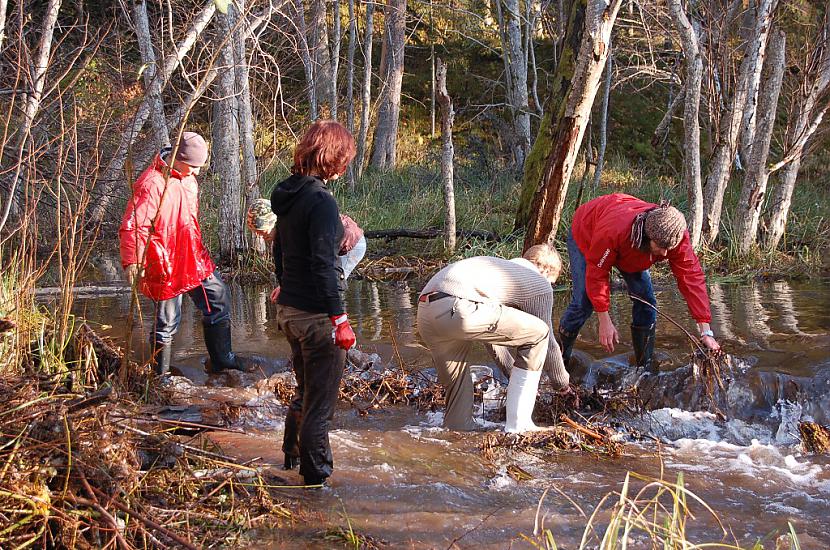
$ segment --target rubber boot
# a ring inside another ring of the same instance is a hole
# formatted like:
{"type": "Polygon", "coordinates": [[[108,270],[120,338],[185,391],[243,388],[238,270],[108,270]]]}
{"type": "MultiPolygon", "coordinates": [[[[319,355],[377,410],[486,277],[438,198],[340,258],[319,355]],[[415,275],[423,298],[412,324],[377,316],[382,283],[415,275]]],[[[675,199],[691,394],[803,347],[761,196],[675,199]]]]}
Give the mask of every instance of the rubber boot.
{"type": "Polygon", "coordinates": [[[516,367],[512,369],[508,385],[506,403],[506,417],[505,432],[517,433],[541,429],[532,422],[532,414],[537,396],[537,392],[542,372],[538,371],[531,371],[516,367]]]}
{"type": "Polygon", "coordinates": [[[564,365],[569,374],[572,374],[569,368],[569,363],[571,358],[573,347],[578,335],[578,332],[571,334],[560,329],[558,333],[561,351],[564,365]]]}
{"type": "Polygon", "coordinates": [[[655,335],[655,324],[648,326],[639,326],[631,325],[632,343],[634,350],[635,363],[638,368],[642,368],[647,372],[654,374],[658,372],[657,365],[653,358],[655,335]]]}
{"type": "Polygon", "coordinates": [[[153,360],[152,364],[155,374],[160,376],[169,375],[172,356],[172,344],[158,342],[153,344],[153,360]]]}
{"type": "Polygon", "coordinates": [[[230,369],[237,370],[244,370],[239,361],[232,351],[231,330],[230,319],[227,319],[212,325],[203,325],[205,343],[209,357],[209,363],[207,366],[209,371],[215,373],[230,369]]]}

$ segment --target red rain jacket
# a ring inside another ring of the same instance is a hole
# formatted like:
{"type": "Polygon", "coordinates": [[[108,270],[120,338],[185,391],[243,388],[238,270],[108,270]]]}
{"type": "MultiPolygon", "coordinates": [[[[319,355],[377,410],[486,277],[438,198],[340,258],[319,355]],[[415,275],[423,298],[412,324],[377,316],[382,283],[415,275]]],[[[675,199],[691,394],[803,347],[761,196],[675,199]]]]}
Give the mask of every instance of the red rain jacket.
{"type": "Polygon", "coordinates": [[[140,289],[149,298],[159,301],[175,297],[196,287],[216,269],[202,240],[201,230],[198,221],[198,187],[195,177],[191,175],[183,178],[179,172],[171,169],[169,178],[166,183],[163,171],[168,166],[158,155],[151,165],[143,172],[135,183],[133,195],[128,202],[119,231],[121,260],[123,266],[142,263],[141,255],[146,243],[147,248],[143,258],[144,274],[141,280],[140,289]],[[150,230],[154,224],[155,231],[150,230]]]}
{"type": "Polygon", "coordinates": [[[613,266],[624,272],[639,272],[647,270],[656,262],[668,260],[680,291],[686,300],[691,316],[698,322],[711,322],[710,305],[705,283],[705,278],[698,259],[692,248],[688,231],[684,235],[679,245],[668,252],[667,256],[656,256],[632,247],[630,241],[631,228],[635,217],[639,213],[656,207],[656,205],[625,194],[612,194],[595,198],[576,209],[572,224],[572,233],[575,241],[586,260],[586,291],[596,312],[607,312],[610,304],[610,272],[613,266]]]}

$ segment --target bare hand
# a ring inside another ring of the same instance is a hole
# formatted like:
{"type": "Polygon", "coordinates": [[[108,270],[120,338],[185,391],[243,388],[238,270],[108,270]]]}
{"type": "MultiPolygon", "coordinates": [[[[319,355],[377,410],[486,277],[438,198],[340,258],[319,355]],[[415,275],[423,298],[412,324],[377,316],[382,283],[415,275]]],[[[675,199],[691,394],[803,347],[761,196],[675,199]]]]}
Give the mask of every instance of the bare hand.
{"type": "Polygon", "coordinates": [[[143,270],[140,268],[139,264],[130,264],[124,268],[126,281],[127,280],[132,288],[136,286],[140,283],[141,278],[143,274],[143,270]]]}
{"type": "Polygon", "coordinates": [[[619,335],[617,330],[613,323],[610,320],[604,323],[600,321],[599,336],[600,343],[607,352],[610,353],[614,351],[615,344],[619,343],[619,335]]]}
{"type": "Polygon", "coordinates": [[[721,348],[718,342],[712,337],[707,335],[701,337],[701,342],[709,349],[715,351],[720,350],[721,348]]]}
{"type": "Polygon", "coordinates": [[[272,303],[276,303],[278,297],[280,292],[280,286],[276,286],[271,292],[269,298],[272,303]]]}

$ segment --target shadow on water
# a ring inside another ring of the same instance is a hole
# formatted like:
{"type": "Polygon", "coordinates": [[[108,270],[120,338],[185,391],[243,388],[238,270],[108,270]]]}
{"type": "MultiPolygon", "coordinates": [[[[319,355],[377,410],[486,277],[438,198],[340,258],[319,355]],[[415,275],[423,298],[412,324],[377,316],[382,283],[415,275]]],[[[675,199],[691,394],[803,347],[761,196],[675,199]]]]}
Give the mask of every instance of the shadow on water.
{"type": "MultiPolygon", "coordinates": [[[[419,413],[409,406],[390,407],[362,416],[342,403],[335,418],[332,435],[336,471],[329,488],[314,492],[285,488],[287,495],[298,495],[329,524],[346,526],[345,516],[357,532],[386,540],[394,547],[503,548],[532,531],[538,502],[546,488],[548,492],[540,509],[562,548],[577,546],[585,521],[573,502],[589,513],[606,492],[618,490],[628,470],[670,478],[684,472],[688,487],[720,513],[736,540],[747,547],[777,529],[783,533],[789,520],[802,535],[802,548],[830,548],[830,460],[805,454],[798,447],[797,422],[807,419],[830,425],[830,315],[827,311],[830,285],[777,283],[740,286],[712,284],[713,329],[731,356],[724,390],[716,396],[721,416],[697,408],[705,401],[687,366],[690,348],[686,335],[666,321],[658,325],[657,354],[662,360],[660,375],[639,383],[653,411],[630,421],[656,442],[629,443],[620,459],[600,459],[584,453],[529,454],[517,452],[496,464],[487,463],[478,451],[485,434],[448,432],[440,428],[441,413],[419,413]],[[513,463],[533,477],[517,483],[507,472],[513,463]]],[[[380,283],[356,280],[350,283],[346,304],[363,353],[377,353],[385,363],[397,363],[397,353],[408,369],[431,367],[429,353],[418,340],[415,325],[417,282],[380,283]]],[[[232,284],[234,349],[243,354],[259,356],[264,375],[287,370],[288,345],[278,329],[266,286],[232,284]]],[[[255,377],[230,380],[205,374],[199,312],[185,299],[179,333],[175,337],[174,364],[195,387],[205,386],[239,406],[256,402],[266,390],[255,377]]],[[[638,382],[638,374],[628,367],[630,306],[623,293],[616,293],[611,311],[624,341],[611,358],[597,344],[595,317],[587,324],[577,344],[585,381],[615,388],[638,382]]],[[[247,433],[214,436],[230,455],[281,465],[282,407],[270,407],[237,422],[247,433]]],[[[76,301],[79,314],[104,326],[102,332],[118,340],[130,338],[138,360],[147,352],[146,337],[152,311],[148,302],[142,302],[141,330],[126,334],[129,297],[120,295],[76,301]]],[[[257,533],[263,548],[319,547],[321,526],[315,522],[276,532],[257,533]]],[[[674,286],[656,289],[660,307],[686,327],[694,326],[674,286]]],[[[700,518],[690,529],[693,540],[718,541],[716,524],[700,518]]],[[[480,365],[493,365],[485,351],[479,348],[472,360],[480,365]]],[[[569,293],[557,291],[555,313],[563,311],[569,293]]],[[[290,483],[300,483],[296,472],[279,472],[290,483]]]]}

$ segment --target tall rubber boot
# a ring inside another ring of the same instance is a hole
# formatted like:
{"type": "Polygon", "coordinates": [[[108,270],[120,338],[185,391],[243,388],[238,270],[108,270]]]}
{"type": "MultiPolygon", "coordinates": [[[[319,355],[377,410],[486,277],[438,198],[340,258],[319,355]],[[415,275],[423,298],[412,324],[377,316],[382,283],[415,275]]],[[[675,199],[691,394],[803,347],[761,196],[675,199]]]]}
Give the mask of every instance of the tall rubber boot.
{"type": "Polygon", "coordinates": [[[639,326],[631,325],[632,342],[633,346],[636,366],[656,375],[658,371],[656,362],[654,362],[653,357],[655,337],[655,324],[648,326],[639,326]]]}
{"type": "Polygon", "coordinates": [[[212,325],[203,325],[204,338],[209,357],[208,370],[215,373],[228,369],[239,370],[244,370],[239,361],[232,351],[231,330],[231,326],[229,318],[212,325]]]}
{"type": "Polygon", "coordinates": [[[564,365],[569,374],[572,374],[569,368],[569,362],[571,358],[573,347],[578,335],[578,332],[572,333],[568,333],[560,329],[558,333],[561,351],[564,365]]]}
{"type": "Polygon", "coordinates": [[[515,367],[511,371],[510,379],[508,385],[506,403],[506,417],[505,432],[516,433],[541,429],[532,422],[532,414],[537,396],[537,392],[542,372],[538,371],[531,371],[515,367]]]}
{"type": "Polygon", "coordinates": [[[165,343],[157,342],[153,344],[153,363],[152,363],[155,374],[160,376],[169,374],[172,356],[172,343],[165,343]]]}

